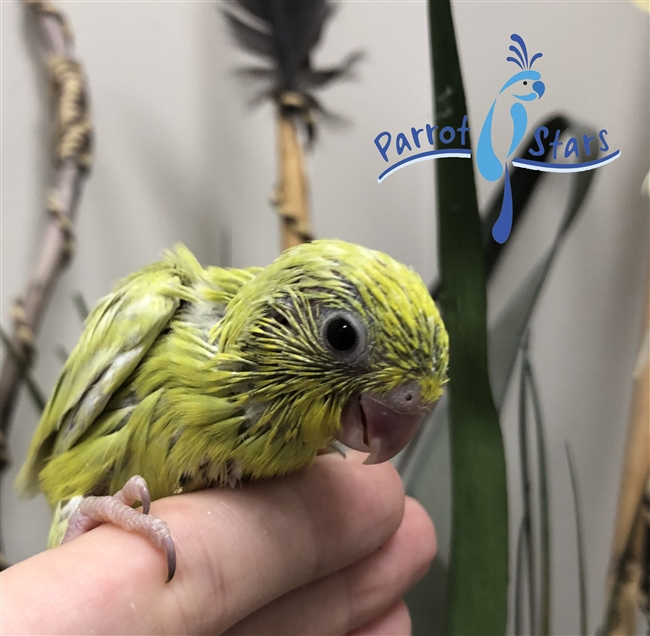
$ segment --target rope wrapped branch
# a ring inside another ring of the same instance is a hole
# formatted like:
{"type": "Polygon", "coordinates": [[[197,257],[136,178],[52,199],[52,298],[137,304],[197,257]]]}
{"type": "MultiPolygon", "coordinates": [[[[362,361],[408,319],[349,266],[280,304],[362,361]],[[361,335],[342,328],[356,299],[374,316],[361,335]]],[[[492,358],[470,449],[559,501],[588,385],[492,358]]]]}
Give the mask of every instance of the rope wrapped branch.
{"type": "Polygon", "coordinates": [[[36,337],[57,280],[74,253],[75,242],[74,221],[78,206],[81,185],[91,166],[93,130],[89,112],[88,90],[82,67],[73,56],[73,36],[65,16],[51,3],[44,0],[25,0],[25,4],[33,13],[38,27],[40,40],[46,60],[46,68],[52,91],[54,126],[54,160],[57,168],[53,186],[48,196],[46,209],[48,218],[44,237],[25,290],[15,301],[12,308],[13,330],[10,336],[12,355],[5,351],[0,382],[0,470],[7,466],[6,436],[15,407],[19,388],[23,374],[33,363],[36,356],[36,337]]]}

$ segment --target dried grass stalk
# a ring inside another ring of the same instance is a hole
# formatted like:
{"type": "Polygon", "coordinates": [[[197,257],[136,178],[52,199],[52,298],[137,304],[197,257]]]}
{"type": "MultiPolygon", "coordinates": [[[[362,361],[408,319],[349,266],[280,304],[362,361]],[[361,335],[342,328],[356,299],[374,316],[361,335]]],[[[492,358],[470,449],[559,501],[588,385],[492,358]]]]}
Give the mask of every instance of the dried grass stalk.
{"type": "Polygon", "coordinates": [[[644,548],[650,527],[650,520],[644,509],[649,494],[650,466],[650,367],[648,351],[650,330],[650,295],[649,291],[645,325],[646,329],[634,377],[633,405],[627,437],[625,457],[608,580],[608,588],[604,634],[622,636],[636,634],[636,619],[639,602],[648,609],[647,593],[643,592],[647,587],[648,569],[644,548]]]}

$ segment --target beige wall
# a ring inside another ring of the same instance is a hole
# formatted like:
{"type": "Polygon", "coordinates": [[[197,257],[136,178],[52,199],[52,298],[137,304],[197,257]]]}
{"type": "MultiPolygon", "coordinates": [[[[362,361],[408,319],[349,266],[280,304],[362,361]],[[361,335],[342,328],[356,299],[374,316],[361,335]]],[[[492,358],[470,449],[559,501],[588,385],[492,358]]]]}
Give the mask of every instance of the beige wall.
{"type": "MultiPolygon", "coordinates": [[[[619,160],[600,170],[583,216],[562,250],[534,321],[532,345],[548,430],[552,495],[555,633],[571,634],[577,631],[577,592],[574,529],[564,442],[572,444],[581,488],[588,562],[590,630],[599,622],[631,391],[631,377],[639,341],[648,259],[648,202],[639,191],[648,167],[648,16],[627,2],[481,2],[455,2],[454,8],[474,136],[509,69],[504,60],[511,32],[521,33],[531,48],[545,53],[535,67],[543,72],[547,93],[531,109],[532,121],[559,110],[610,132],[609,139],[624,152],[619,160]]],[[[85,2],[62,3],[77,35],[77,51],[89,74],[97,133],[97,161],[85,191],[78,226],[78,253],[59,285],[43,327],[36,378],[49,391],[60,367],[54,347],[72,348],[81,328],[70,298],[78,290],[91,302],[108,291],[115,280],[157,257],[161,249],[182,240],[206,263],[225,263],[229,235],[233,266],[265,265],[278,253],[278,224],[267,204],[275,176],[273,112],[269,104],[254,110],[244,106],[248,94],[231,72],[246,61],[230,44],[216,3],[207,2],[85,2]]],[[[411,264],[428,280],[437,273],[433,167],[429,161],[410,166],[376,185],[383,163],[372,141],[380,131],[401,132],[431,121],[430,73],[427,50],[426,5],[422,2],[369,2],[344,2],[316,58],[320,64],[334,63],[353,48],[367,52],[356,81],[339,85],[322,94],[323,103],[350,121],[344,129],[321,128],[321,138],[310,162],[315,234],[365,243],[411,264]]],[[[43,200],[50,169],[44,150],[49,136],[43,77],[20,4],[2,1],[2,181],[1,270],[2,325],[9,325],[9,303],[23,285],[43,227],[43,200]]],[[[20,502],[10,486],[38,419],[31,402],[23,395],[10,440],[14,465],[2,488],[3,533],[9,559],[18,560],[44,548],[50,514],[42,498],[20,502]]],[[[568,190],[568,178],[553,175],[492,287],[489,308],[496,313],[554,231],[568,190]]],[[[503,418],[513,489],[512,528],[517,526],[521,509],[517,487],[516,392],[512,391],[503,418]]],[[[485,201],[494,187],[479,179],[480,199],[485,201]]],[[[442,538],[448,535],[447,520],[437,519],[442,538]]]]}

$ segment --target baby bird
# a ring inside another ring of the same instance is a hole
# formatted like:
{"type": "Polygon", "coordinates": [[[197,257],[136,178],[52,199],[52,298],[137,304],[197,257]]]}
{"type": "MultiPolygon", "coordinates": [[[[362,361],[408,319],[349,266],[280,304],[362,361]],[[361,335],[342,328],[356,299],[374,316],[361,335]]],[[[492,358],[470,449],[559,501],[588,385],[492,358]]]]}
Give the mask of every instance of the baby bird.
{"type": "Polygon", "coordinates": [[[318,453],[338,441],[354,449],[370,453],[365,463],[382,463],[397,454],[413,436],[422,419],[441,395],[448,365],[448,335],[436,307],[418,274],[382,253],[338,240],[319,240],[286,250],[269,267],[244,269],[202,268],[188,249],[180,245],[161,260],[125,278],[89,315],[79,342],[65,364],[46,407],[17,480],[18,487],[30,495],[41,489],[55,511],[49,547],[65,542],[107,521],[144,535],[167,553],[169,581],[177,568],[174,544],[166,522],[148,514],[151,500],[205,488],[282,475],[311,464],[318,453]],[[144,505],[142,513],[132,507],[138,501],[144,505]]]}

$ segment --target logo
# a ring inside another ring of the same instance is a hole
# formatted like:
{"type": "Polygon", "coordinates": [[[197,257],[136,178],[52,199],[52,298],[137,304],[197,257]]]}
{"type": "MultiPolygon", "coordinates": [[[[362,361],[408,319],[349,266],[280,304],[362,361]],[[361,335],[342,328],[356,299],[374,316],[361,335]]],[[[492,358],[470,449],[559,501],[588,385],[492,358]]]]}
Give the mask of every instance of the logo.
{"type": "MultiPolygon", "coordinates": [[[[477,144],[476,161],[480,175],[489,182],[504,180],[501,212],[492,229],[492,237],[499,243],[504,243],[510,235],[513,215],[509,168],[510,159],[520,145],[528,126],[527,106],[543,97],[546,87],[540,71],[533,68],[534,63],[544,56],[539,52],[529,57],[525,42],[519,34],[512,34],[509,49],[514,55],[506,58],[507,62],[514,63],[519,69],[504,83],[492,104],[483,123],[477,144]],[[506,134],[504,139],[494,134],[496,118],[505,122],[506,134]]],[[[534,145],[525,152],[525,158],[513,159],[511,164],[519,168],[551,172],[566,173],[595,169],[613,161],[620,156],[621,150],[616,150],[605,156],[597,157],[598,153],[610,151],[610,147],[606,140],[607,130],[602,128],[596,137],[583,134],[581,142],[574,136],[565,143],[560,141],[561,130],[551,132],[544,125],[534,130],[534,145]],[[545,141],[553,136],[547,144],[552,150],[552,161],[541,161],[534,158],[546,155],[545,141]],[[573,163],[558,162],[559,154],[565,159],[572,159],[573,163]],[[558,150],[564,145],[563,151],[558,150]]],[[[471,148],[465,147],[468,140],[467,114],[458,128],[447,126],[440,130],[428,124],[423,128],[412,127],[409,136],[401,132],[395,138],[395,151],[398,159],[378,176],[378,184],[394,172],[412,163],[442,157],[472,158],[471,148]],[[417,152],[425,143],[434,149],[417,152]],[[408,151],[408,155],[402,159],[398,158],[408,151]]],[[[387,130],[374,137],[374,142],[384,161],[388,162],[392,136],[387,130]]]]}
{"type": "Polygon", "coordinates": [[[528,118],[525,104],[541,99],[546,89],[539,72],[532,69],[533,63],[543,55],[538,52],[529,59],[525,43],[519,35],[514,34],[510,37],[520,48],[511,45],[509,49],[518,57],[506,57],[507,61],[515,63],[521,70],[517,72],[506,81],[492,105],[483,124],[479,138],[477,150],[477,166],[482,177],[488,181],[496,181],[505,173],[503,200],[501,211],[492,231],[493,238],[499,243],[503,243],[509,236],[512,225],[512,196],[507,162],[519,145],[527,129],[528,118]],[[507,154],[503,157],[499,157],[493,146],[493,121],[497,103],[501,109],[504,102],[506,108],[510,105],[511,132],[507,154]]]}

